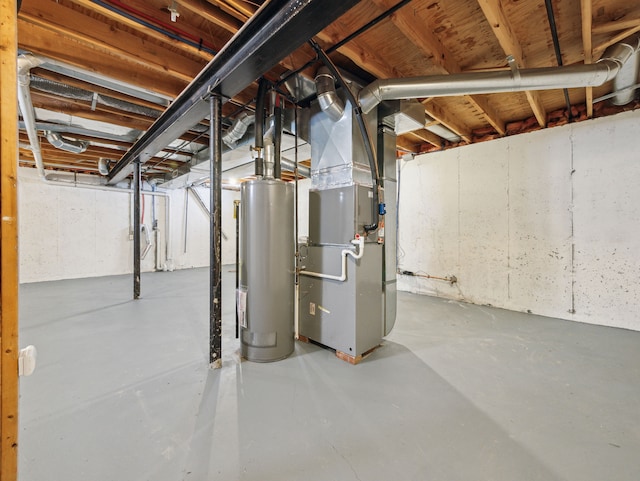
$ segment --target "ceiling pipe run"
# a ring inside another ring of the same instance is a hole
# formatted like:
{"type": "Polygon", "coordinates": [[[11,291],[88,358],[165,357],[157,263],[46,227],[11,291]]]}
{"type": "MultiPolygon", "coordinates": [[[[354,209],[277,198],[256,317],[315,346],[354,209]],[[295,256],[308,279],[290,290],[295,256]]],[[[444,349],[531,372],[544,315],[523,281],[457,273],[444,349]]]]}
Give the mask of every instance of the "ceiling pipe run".
{"type": "Polygon", "coordinates": [[[395,79],[377,80],[360,91],[359,100],[362,110],[367,114],[382,101],[389,100],[468,95],[568,88],[593,87],[599,86],[615,78],[625,63],[640,50],[640,32],[608,48],[603,56],[597,63],[581,65],[493,72],[480,72],[395,79]]]}

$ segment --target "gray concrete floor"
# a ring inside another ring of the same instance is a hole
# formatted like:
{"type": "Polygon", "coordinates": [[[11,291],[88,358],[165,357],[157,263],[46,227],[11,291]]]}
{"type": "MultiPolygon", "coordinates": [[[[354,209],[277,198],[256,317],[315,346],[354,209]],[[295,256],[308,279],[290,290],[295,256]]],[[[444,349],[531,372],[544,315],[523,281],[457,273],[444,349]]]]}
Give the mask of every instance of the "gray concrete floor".
{"type": "Polygon", "coordinates": [[[121,276],[23,285],[21,289],[21,345],[36,344],[39,354],[37,371],[21,381],[19,465],[20,481],[231,480],[419,480],[450,481],[581,480],[640,480],[640,333],[577,323],[400,293],[397,326],[381,348],[355,367],[337,359],[330,350],[297,342],[295,353],[286,360],[265,365],[238,361],[238,343],[233,337],[233,272],[225,268],[224,340],[223,369],[208,370],[208,269],[143,275],[143,300],[130,301],[131,276],[121,276]]]}

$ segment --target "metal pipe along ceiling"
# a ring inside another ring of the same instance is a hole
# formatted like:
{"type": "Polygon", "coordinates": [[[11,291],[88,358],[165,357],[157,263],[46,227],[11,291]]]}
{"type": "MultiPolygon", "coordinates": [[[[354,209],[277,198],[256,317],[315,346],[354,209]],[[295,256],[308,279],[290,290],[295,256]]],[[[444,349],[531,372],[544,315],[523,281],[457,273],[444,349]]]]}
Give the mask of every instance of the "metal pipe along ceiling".
{"type": "Polygon", "coordinates": [[[640,34],[636,34],[608,48],[601,60],[594,64],[517,70],[515,72],[509,71],[468,73],[397,79],[377,80],[360,91],[359,96],[360,105],[365,113],[369,112],[381,102],[386,100],[485,94],[509,92],[599,86],[615,78],[625,63],[640,50],[640,34]]]}

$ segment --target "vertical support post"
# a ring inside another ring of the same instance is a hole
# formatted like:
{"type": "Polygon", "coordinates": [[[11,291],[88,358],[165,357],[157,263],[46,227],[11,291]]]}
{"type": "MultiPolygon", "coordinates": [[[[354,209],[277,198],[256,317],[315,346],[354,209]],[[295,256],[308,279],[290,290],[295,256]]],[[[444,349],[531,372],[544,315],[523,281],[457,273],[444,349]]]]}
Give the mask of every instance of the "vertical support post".
{"type": "Polygon", "coordinates": [[[210,307],[210,368],[222,368],[222,325],[221,256],[222,227],[221,222],[221,198],[222,188],[221,179],[222,147],[222,100],[219,95],[214,94],[209,97],[210,107],[210,131],[209,135],[210,167],[210,307]]]}
{"type": "MultiPolygon", "coordinates": [[[[235,230],[235,266],[236,270],[235,281],[235,288],[237,294],[239,288],[240,266],[240,261],[239,257],[240,253],[239,238],[240,216],[240,200],[234,200],[234,208],[235,230]]],[[[235,338],[238,339],[239,337],[239,319],[237,305],[237,296],[236,299],[236,303],[235,318],[236,322],[235,329],[235,338]]]]}
{"type": "Polygon", "coordinates": [[[282,109],[279,105],[274,108],[274,177],[276,179],[281,179],[281,152],[282,130],[282,109]]]}
{"type": "Polygon", "coordinates": [[[15,0],[0,0],[0,82],[0,290],[0,478],[4,481],[13,481],[17,480],[18,418],[18,258],[17,191],[18,138],[17,125],[18,114],[17,105],[17,6],[15,0]]]}
{"type": "Polygon", "coordinates": [[[141,227],[140,223],[141,217],[141,169],[140,160],[136,159],[134,166],[133,180],[134,184],[134,206],[133,239],[134,246],[133,253],[134,270],[133,287],[133,299],[139,299],[141,290],[141,254],[140,243],[141,227]]]}

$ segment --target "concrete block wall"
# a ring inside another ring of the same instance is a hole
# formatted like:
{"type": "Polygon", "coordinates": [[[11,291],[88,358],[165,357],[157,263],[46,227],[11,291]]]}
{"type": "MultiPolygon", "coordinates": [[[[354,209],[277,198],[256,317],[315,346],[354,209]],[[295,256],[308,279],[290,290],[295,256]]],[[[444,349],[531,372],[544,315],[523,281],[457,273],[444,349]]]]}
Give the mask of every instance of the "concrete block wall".
{"type": "MultiPolygon", "coordinates": [[[[38,177],[35,169],[19,168],[19,247],[20,277],[21,283],[122,274],[132,272],[133,245],[130,235],[132,231],[132,210],[130,194],[45,184],[38,177]]],[[[154,271],[155,266],[179,269],[209,265],[209,221],[194,199],[185,200],[185,190],[168,191],[171,199],[169,224],[171,239],[170,262],[167,263],[166,243],[168,238],[164,198],[156,197],[156,214],[158,221],[158,251],[154,246],[142,262],[142,272],[154,271]],[[185,202],[187,206],[185,223],[185,202]],[[185,225],[186,229],[186,250],[185,245],[185,225]]],[[[227,236],[222,245],[223,264],[235,263],[235,221],[233,217],[233,200],[239,199],[239,192],[223,191],[222,207],[223,231],[227,236]]],[[[145,194],[144,223],[152,229],[152,197],[145,194]]],[[[201,197],[208,207],[208,190],[200,188],[201,197]]]]}
{"type": "Polygon", "coordinates": [[[439,277],[456,275],[458,283],[400,275],[398,289],[578,321],[640,330],[640,218],[640,149],[635,145],[640,134],[640,111],[636,111],[420,156],[400,164],[399,251],[399,269],[439,277]]]}

